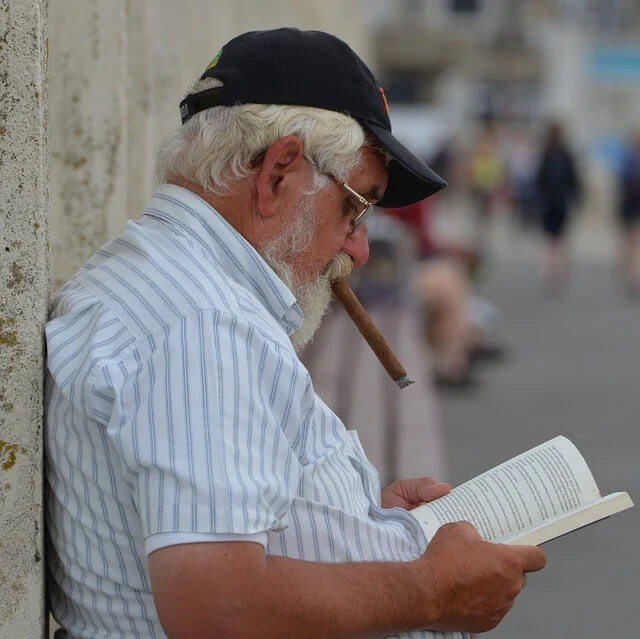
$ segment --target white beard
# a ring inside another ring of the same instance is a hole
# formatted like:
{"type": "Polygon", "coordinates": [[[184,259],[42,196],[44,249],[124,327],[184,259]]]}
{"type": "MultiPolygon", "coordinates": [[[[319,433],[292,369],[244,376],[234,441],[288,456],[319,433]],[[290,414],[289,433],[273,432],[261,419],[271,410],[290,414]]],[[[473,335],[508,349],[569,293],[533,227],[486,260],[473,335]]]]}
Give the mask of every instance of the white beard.
{"type": "Polygon", "coordinates": [[[265,244],[261,251],[261,255],[270,266],[294,294],[304,316],[303,322],[299,329],[292,334],[290,338],[295,349],[299,351],[312,340],[320,325],[322,318],[330,305],[332,294],[331,283],[342,274],[346,263],[351,264],[351,259],[345,252],[340,252],[329,264],[322,274],[312,282],[301,282],[296,276],[290,263],[311,245],[314,240],[318,224],[312,198],[304,202],[294,217],[293,222],[275,239],[265,244]]]}
{"type": "Polygon", "coordinates": [[[293,292],[304,315],[304,320],[300,328],[291,335],[291,340],[296,351],[301,351],[314,337],[331,302],[332,294],[331,285],[343,271],[345,262],[351,263],[351,259],[345,252],[340,252],[329,264],[325,270],[314,282],[294,288],[293,292]]]}

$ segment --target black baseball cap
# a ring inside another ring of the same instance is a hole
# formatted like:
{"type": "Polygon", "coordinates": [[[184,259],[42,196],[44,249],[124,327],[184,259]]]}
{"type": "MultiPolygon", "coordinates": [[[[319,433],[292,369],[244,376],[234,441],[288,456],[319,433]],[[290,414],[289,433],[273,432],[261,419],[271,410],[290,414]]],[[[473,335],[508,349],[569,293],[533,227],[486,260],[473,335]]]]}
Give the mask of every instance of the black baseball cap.
{"type": "Polygon", "coordinates": [[[189,95],[179,104],[183,124],[196,113],[212,107],[255,103],[305,106],[321,108],[346,114],[360,123],[391,156],[387,190],[377,206],[388,208],[407,206],[438,192],[446,186],[446,182],[412,153],[393,136],[384,91],[367,66],[345,42],[334,36],[320,31],[305,31],[294,28],[281,28],[273,30],[253,31],[239,35],[224,45],[200,78],[217,78],[223,85],[189,95]]]}

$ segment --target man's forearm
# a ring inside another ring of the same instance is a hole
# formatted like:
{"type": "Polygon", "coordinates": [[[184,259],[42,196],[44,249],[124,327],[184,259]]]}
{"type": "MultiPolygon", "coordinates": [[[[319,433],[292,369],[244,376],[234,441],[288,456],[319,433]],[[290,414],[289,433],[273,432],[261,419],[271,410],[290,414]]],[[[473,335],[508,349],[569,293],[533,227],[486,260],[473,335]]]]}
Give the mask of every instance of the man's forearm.
{"type": "Polygon", "coordinates": [[[431,540],[425,554],[415,561],[326,564],[265,555],[263,547],[255,543],[225,542],[188,544],[160,549],[149,556],[149,567],[155,604],[166,634],[172,639],[243,638],[249,636],[271,637],[340,638],[383,635],[421,628],[449,631],[485,632],[495,627],[512,606],[524,583],[524,573],[542,569],[545,563],[545,553],[537,547],[494,544],[484,541],[473,526],[465,521],[443,525],[431,540]]]}
{"type": "Polygon", "coordinates": [[[415,562],[376,562],[341,564],[325,564],[274,556],[255,561],[255,554],[250,559],[234,553],[232,563],[221,557],[210,563],[204,555],[198,558],[198,543],[179,551],[183,555],[176,579],[169,581],[154,579],[154,595],[163,626],[171,639],[222,637],[229,638],[255,636],[267,638],[302,637],[306,639],[362,637],[378,636],[426,626],[429,618],[425,593],[429,590],[424,573],[420,574],[415,562]]]}
{"type": "Polygon", "coordinates": [[[425,592],[424,575],[419,575],[414,563],[382,562],[339,564],[325,564],[306,562],[280,557],[269,557],[266,562],[265,574],[268,596],[276,614],[270,617],[263,637],[303,636],[308,639],[373,636],[388,634],[427,626],[429,620],[425,592]]]}

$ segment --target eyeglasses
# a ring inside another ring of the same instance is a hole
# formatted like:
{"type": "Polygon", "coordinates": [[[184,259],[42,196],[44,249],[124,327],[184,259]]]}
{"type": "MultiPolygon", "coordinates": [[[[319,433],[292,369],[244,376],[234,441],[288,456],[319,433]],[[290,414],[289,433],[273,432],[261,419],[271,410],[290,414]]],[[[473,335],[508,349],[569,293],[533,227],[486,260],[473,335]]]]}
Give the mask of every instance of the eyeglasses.
{"type": "Polygon", "coordinates": [[[352,228],[352,231],[354,231],[365,223],[367,219],[374,210],[375,205],[362,196],[346,183],[343,183],[334,176],[326,172],[321,171],[344,189],[361,204],[363,208],[354,219],[351,224],[352,228]]]}
{"type": "MultiPolygon", "coordinates": [[[[337,177],[330,173],[321,169],[317,165],[311,158],[305,155],[305,159],[319,172],[325,175],[345,190],[363,207],[351,222],[352,232],[364,224],[375,208],[375,204],[369,201],[357,192],[345,182],[340,181],[337,177]]],[[[266,151],[263,151],[250,162],[251,168],[256,168],[264,158],[266,151]]]]}

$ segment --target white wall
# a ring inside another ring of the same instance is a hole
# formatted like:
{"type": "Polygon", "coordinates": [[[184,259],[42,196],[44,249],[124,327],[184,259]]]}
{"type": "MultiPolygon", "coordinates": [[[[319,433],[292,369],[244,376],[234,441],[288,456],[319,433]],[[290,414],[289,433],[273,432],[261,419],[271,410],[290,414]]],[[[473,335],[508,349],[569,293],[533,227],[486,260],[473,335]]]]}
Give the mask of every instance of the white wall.
{"type": "Polygon", "coordinates": [[[42,456],[42,329],[46,316],[50,275],[48,255],[47,204],[48,157],[47,141],[46,60],[47,0],[3,0],[0,4],[0,468],[0,639],[39,637],[43,623],[42,500],[41,460],[42,456]]]}

